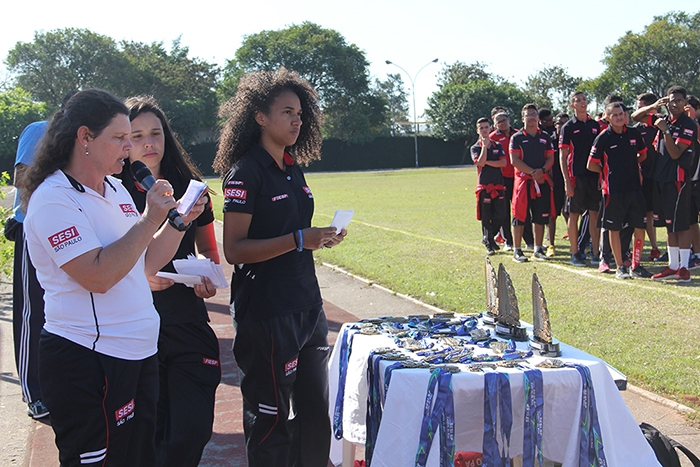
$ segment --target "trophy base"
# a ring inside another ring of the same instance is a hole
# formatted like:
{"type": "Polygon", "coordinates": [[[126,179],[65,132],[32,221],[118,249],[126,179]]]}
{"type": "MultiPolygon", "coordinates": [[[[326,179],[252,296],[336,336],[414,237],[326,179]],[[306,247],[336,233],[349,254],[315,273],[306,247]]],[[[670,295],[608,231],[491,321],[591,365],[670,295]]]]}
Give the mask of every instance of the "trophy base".
{"type": "Polygon", "coordinates": [[[495,331],[498,336],[509,338],[518,341],[524,341],[528,340],[528,337],[526,328],[521,326],[513,326],[502,323],[496,323],[495,327],[495,331]]]}
{"type": "Polygon", "coordinates": [[[497,317],[488,313],[489,312],[482,313],[481,320],[484,325],[491,326],[495,326],[497,322],[497,317]]]}
{"type": "Polygon", "coordinates": [[[541,341],[533,337],[529,339],[529,348],[536,354],[547,357],[556,357],[561,356],[561,351],[559,342],[555,340],[551,343],[541,341]]]}

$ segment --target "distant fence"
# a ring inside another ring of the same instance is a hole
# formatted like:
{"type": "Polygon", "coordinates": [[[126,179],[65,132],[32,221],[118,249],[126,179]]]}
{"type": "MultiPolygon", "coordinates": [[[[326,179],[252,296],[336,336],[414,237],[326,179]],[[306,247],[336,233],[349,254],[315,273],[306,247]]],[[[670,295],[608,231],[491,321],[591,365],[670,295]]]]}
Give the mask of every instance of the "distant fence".
{"type": "MultiPolygon", "coordinates": [[[[321,160],[313,162],[304,170],[311,172],[322,172],[410,168],[415,167],[414,137],[381,137],[364,144],[353,144],[334,139],[328,139],[323,142],[321,160]]],[[[419,167],[432,167],[471,164],[471,160],[463,141],[448,142],[435,138],[418,136],[419,162],[419,167]]],[[[197,144],[189,149],[189,153],[196,162],[204,175],[213,175],[212,165],[216,150],[216,142],[197,144]]]]}

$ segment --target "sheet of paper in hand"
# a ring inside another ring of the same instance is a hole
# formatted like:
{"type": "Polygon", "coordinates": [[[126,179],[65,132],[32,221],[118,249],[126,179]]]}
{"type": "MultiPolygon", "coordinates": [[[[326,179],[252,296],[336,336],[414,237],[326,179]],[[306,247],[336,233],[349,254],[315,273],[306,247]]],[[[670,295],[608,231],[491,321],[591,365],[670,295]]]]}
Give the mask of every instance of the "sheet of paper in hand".
{"type": "Polygon", "coordinates": [[[336,227],[336,233],[339,234],[342,230],[347,228],[354,214],[354,210],[336,210],[334,218],[331,223],[331,227],[336,227]]]}
{"type": "Polygon", "coordinates": [[[187,215],[200,197],[207,189],[206,183],[197,180],[191,179],[187,189],[180,201],[177,211],[182,215],[187,215]]]}

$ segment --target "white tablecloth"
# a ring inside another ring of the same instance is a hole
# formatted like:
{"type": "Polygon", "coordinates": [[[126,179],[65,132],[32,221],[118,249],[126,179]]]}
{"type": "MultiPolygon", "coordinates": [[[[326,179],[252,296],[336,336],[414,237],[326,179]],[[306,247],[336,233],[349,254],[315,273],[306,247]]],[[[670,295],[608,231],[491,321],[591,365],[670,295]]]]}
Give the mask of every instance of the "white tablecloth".
{"type": "MultiPolygon", "coordinates": [[[[582,363],[590,369],[595,395],[605,455],[609,467],[659,467],[658,461],[624,402],[604,362],[578,349],[562,344],[562,360],[569,363],[582,363]]],[[[372,460],[372,467],[408,467],[414,465],[430,371],[426,369],[403,369],[393,371],[372,460]]],[[[565,467],[578,467],[582,382],[578,372],[575,368],[542,369],[544,392],[544,416],[543,451],[545,458],[560,463],[565,467]]],[[[396,347],[388,336],[356,334],[353,339],[346,380],[343,416],[343,438],[355,444],[365,444],[365,422],[368,389],[367,362],[370,351],[380,347],[396,347]]],[[[484,374],[463,371],[452,375],[455,415],[455,439],[457,451],[482,451],[484,396],[484,374]]],[[[498,368],[509,375],[513,408],[513,423],[510,447],[510,457],[522,455],[524,406],[523,371],[518,369],[498,368]]],[[[336,342],[330,362],[330,415],[332,421],[338,385],[340,342],[336,342]]],[[[436,435],[428,460],[428,466],[439,466],[439,440],[436,435]]],[[[342,452],[341,443],[334,440],[331,458],[335,465],[340,465],[342,452]]],[[[544,358],[532,357],[529,362],[536,364],[544,358]]],[[[518,344],[518,349],[527,350],[527,342],[518,344]]],[[[389,363],[382,361],[382,372],[389,363]]]]}

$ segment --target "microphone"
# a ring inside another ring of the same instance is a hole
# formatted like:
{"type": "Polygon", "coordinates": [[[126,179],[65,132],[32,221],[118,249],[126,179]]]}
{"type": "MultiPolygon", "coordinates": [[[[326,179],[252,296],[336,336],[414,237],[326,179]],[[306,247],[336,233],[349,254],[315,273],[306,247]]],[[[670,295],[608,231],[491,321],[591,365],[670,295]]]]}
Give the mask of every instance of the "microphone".
{"type": "MultiPolygon", "coordinates": [[[[150,190],[156,181],[148,167],[141,161],[132,161],[130,166],[131,174],[147,191],[150,190]]],[[[178,211],[173,207],[168,213],[167,217],[172,226],[176,228],[179,231],[184,231],[188,229],[189,225],[186,225],[182,219],[178,211]]]]}

